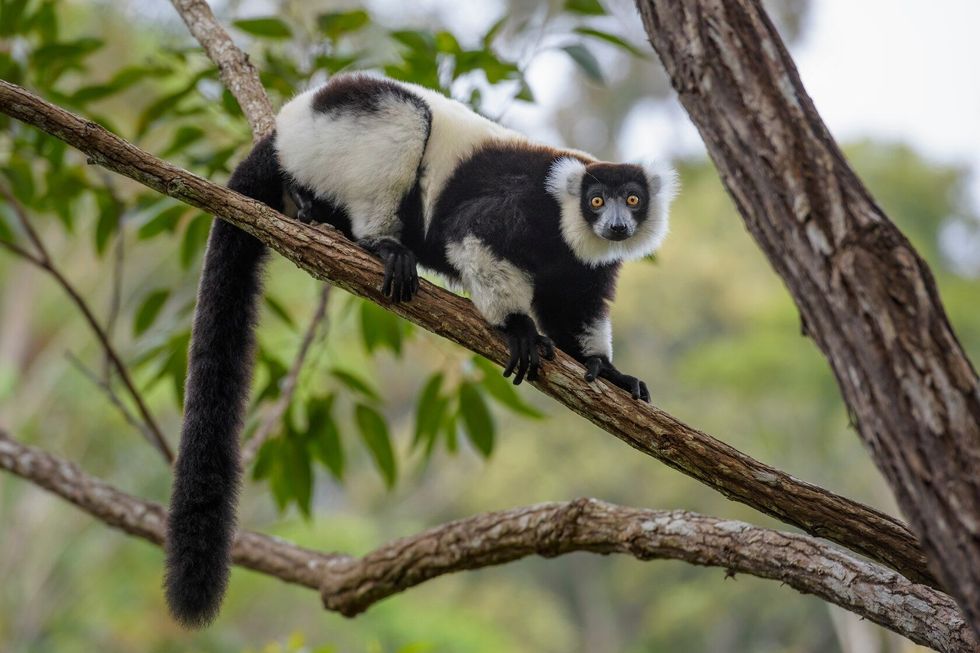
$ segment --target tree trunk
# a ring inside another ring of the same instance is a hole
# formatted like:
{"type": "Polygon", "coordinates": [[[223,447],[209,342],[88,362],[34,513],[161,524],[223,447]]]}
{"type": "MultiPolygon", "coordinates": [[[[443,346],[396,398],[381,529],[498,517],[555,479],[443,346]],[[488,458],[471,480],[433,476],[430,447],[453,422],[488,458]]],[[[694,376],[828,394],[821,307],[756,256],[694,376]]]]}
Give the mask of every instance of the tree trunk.
{"type": "Polygon", "coordinates": [[[805,332],[812,336],[831,364],[855,425],[922,541],[934,572],[958,601],[975,631],[980,632],[980,391],[975,372],[947,320],[930,270],[899,230],[890,222],[848,165],[806,93],[786,48],[757,0],[637,0],[646,31],[750,231],[788,287],[801,313],[805,332]]]}

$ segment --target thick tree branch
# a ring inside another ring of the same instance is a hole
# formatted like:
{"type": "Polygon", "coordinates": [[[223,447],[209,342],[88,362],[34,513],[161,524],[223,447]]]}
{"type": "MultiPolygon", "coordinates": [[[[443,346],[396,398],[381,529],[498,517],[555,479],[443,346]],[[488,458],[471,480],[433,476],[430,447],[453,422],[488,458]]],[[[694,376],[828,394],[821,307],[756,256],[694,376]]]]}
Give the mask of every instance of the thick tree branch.
{"type": "Polygon", "coordinates": [[[118,374],[137,409],[145,427],[139,430],[168,463],[172,463],[174,458],[172,451],[161,430],[149,410],[141,394],[130,377],[128,370],[114,347],[108,334],[99,322],[93,311],[78,291],[55,264],[42,240],[33,227],[24,206],[17,200],[6,186],[0,184],[0,195],[9,204],[36,251],[34,256],[12,244],[4,242],[0,243],[11,252],[29,261],[49,274],[65,292],[80,311],[98,340],[106,357],[118,374]]]}
{"type": "MultiPolygon", "coordinates": [[[[900,571],[912,580],[936,586],[915,538],[900,521],[866,506],[807,483],[760,462],[650,406],[633,401],[626,394],[603,381],[585,384],[583,368],[568,356],[562,354],[545,366],[535,387],[628,444],[697,479],[727,496],[819,537],[825,537],[900,571]]],[[[383,272],[380,262],[330,228],[315,228],[289,219],[258,202],[242,196],[149,155],[97,125],[46,102],[15,85],[0,81],[0,110],[56,136],[86,153],[93,161],[180,200],[214,214],[248,231],[310,274],[374,302],[420,326],[457,343],[499,364],[506,360],[506,349],[499,335],[480,318],[470,302],[424,281],[415,301],[391,305],[378,291],[383,272]]]]}
{"type": "Polygon", "coordinates": [[[648,34],[750,231],[792,293],[807,329],[829,361],[857,428],[925,546],[933,569],[959,602],[978,634],[980,621],[980,383],[947,318],[929,268],[900,231],[890,222],[849,166],[806,93],[789,54],[758,0],[637,0],[648,34]]]}
{"type": "Polygon", "coordinates": [[[171,0],[173,4],[191,33],[202,46],[208,56],[218,67],[221,81],[237,100],[251,127],[254,141],[258,141],[274,129],[274,114],[271,103],[255,69],[247,55],[239,49],[216,19],[208,3],[203,0],[171,0]]]}
{"type": "MultiPolygon", "coordinates": [[[[550,503],[479,515],[447,524],[387,544],[361,558],[314,552],[278,539],[243,531],[237,535],[232,554],[235,564],[320,591],[326,608],[352,617],[382,599],[448,573],[502,564],[532,555],[551,557],[577,551],[627,554],[641,560],[674,559],[780,581],[801,592],[815,595],[938,651],[973,652],[978,645],[950,597],[924,585],[914,583],[879,565],[862,561],[814,538],[755,527],[742,522],[720,520],[688,512],[644,510],[622,507],[589,498],[572,502],[550,503]]],[[[0,428],[0,467],[51,491],[109,525],[160,546],[164,538],[166,512],[161,505],[137,499],[83,472],[74,464],[13,440],[0,428]]]]}

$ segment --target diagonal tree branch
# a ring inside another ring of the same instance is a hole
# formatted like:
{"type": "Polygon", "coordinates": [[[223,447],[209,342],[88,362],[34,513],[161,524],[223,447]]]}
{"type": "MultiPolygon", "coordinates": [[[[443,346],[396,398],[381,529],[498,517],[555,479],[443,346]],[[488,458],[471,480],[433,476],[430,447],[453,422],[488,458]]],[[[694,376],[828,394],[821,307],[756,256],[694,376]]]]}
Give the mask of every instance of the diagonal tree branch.
{"type": "Polygon", "coordinates": [[[258,141],[274,129],[274,114],[271,103],[255,69],[247,55],[239,49],[216,19],[206,0],[171,0],[173,4],[191,33],[202,46],[208,56],[218,67],[221,81],[237,100],[252,129],[254,141],[258,141]]]}
{"type": "MultiPolygon", "coordinates": [[[[900,571],[912,580],[936,586],[916,539],[900,521],[868,507],[802,481],[750,457],[655,408],[634,402],[624,393],[603,382],[587,385],[581,365],[562,354],[546,365],[535,387],[630,445],[695,478],[727,496],[817,536],[825,537],[900,571]]],[[[478,316],[470,302],[424,281],[417,299],[406,304],[391,304],[378,292],[383,269],[377,260],[330,228],[316,228],[290,220],[262,204],[211,183],[148,154],[93,123],[46,102],[15,85],[0,80],[0,110],[61,139],[85,152],[93,161],[173,197],[214,214],[241,227],[313,275],[381,305],[404,318],[500,364],[507,357],[499,335],[478,316]]]]}
{"type": "Polygon", "coordinates": [[[980,635],[980,379],[950,325],[928,265],[876,203],[846,161],[806,92],[791,58],[759,0],[637,0],[646,31],[749,230],[791,292],[806,328],[830,363],[858,431],[920,537],[941,582],[955,596],[980,635]]]}
{"type": "Polygon", "coordinates": [[[331,286],[325,284],[321,290],[316,309],[304,335],[290,369],[280,384],[280,395],[263,417],[257,430],[242,448],[242,465],[247,468],[253,460],[262,446],[275,432],[289,408],[296,390],[300,373],[319,329],[325,318],[331,286]]]}
{"type": "MultiPolygon", "coordinates": [[[[751,526],[743,522],[721,520],[683,511],[658,511],[622,507],[592,499],[580,499],[572,502],[550,503],[478,515],[395,540],[360,558],[312,551],[277,539],[245,531],[239,532],[232,553],[234,563],[288,582],[319,590],[326,608],[352,617],[385,598],[447,573],[498,565],[532,555],[551,557],[577,551],[626,554],[641,560],[674,559],[779,581],[803,593],[813,594],[940,652],[975,652],[977,643],[950,597],[927,586],[914,583],[879,565],[862,561],[814,538],[751,526]]],[[[80,470],[76,465],[14,440],[0,428],[0,467],[60,496],[110,526],[160,546],[164,538],[166,512],[162,506],[133,497],[80,470]]]]}
{"type": "Polygon", "coordinates": [[[25,208],[4,184],[0,184],[0,194],[10,205],[36,251],[34,256],[14,245],[4,242],[0,243],[13,253],[29,261],[49,274],[64,291],[82,314],[98,340],[108,360],[116,370],[145,425],[140,431],[169,464],[174,460],[173,453],[162,432],[149,410],[141,394],[132,380],[126,367],[106,332],[85,300],[74,286],[55,264],[46,247],[32,225],[25,208]]]}

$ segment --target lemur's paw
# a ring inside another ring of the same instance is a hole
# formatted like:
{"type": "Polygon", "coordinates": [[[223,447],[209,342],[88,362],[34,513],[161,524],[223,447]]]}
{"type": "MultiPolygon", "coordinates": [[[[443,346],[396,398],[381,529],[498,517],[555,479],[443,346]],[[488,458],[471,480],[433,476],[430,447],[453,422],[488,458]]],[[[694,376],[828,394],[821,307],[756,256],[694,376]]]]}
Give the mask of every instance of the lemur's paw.
{"type": "Polygon", "coordinates": [[[634,400],[640,400],[650,403],[650,395],[646,384],[638,378],[624,374],[617,370],[605,356],[590,356],[585,361],[586,372],[585,377],[586,382],[592,382],[600,377],[606,379],[618,387],[628,391],[634,400]]]}
{"type": "Polygon", "coordinates": [[[419,290],[420,284],[417,269],[417,261],[413,252],[400,243],[392,239],[385,238],[371,241],[361,241],[361,245],[381,258],[385,266],[385,273],[381,288],[382,294],[393,302],[410,301],[419,290]]]}
{"type": "Polygon", "coordinates": [[[541,357],[550,360],[555,357],[555,348],[551,339],[538,333],[535,324],[529,316],[522,314],[512,313],[505,318],[504,324],[501,328],[507,340],[510,353],[510,358],[503,372],[503,377],[509,377],[514,374],[513,385],[519,385],[525,378],[532,381],[536,380],[540,366],[541,357]]]}

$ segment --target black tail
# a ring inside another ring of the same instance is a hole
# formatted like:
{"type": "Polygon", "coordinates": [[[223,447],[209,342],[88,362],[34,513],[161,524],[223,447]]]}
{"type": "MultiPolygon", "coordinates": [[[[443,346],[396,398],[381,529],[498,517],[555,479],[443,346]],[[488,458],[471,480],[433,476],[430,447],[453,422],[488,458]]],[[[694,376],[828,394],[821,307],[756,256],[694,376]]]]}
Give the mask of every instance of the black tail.
{"type": "MultiPolygon", "coordinates": [[[[217,218],[211,230],[198,296],[186,384],[184,418],[178,458],[175,465],[166,546],[166,597],[173,617],[187,627],[203,627],[216,617],[228,582],[231,544],[235,529],[237,496],[240,484],[239,437],[252,377],[254,338],[253,332],[261,286],[261,274],[266,252],[259,240],[217,218]]],[[[283,207],[283,188],[272,136],[260,142],[234,172],[228,187],[281,211],[283,207]]]]}

